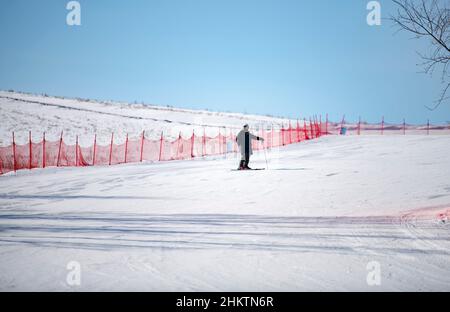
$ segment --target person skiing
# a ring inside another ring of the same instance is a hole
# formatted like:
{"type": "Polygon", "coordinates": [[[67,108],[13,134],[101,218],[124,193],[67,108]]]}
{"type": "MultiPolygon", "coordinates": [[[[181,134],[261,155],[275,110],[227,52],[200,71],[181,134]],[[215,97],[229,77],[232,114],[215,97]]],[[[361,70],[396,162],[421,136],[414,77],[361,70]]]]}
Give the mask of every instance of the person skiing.
{"type": "Polygon", "coordinates": [[[248,124],[244,124],[243,129],[237,134],[236,141],[238,145],[241,155],[241,159],[238,170],[242,170],[251,169],[248,165],[250,160],[250,156],[253,154],[251,140],[265,141],[264,140],[264,139],[258,136],[256,136],[250,133],[248,124]]]}

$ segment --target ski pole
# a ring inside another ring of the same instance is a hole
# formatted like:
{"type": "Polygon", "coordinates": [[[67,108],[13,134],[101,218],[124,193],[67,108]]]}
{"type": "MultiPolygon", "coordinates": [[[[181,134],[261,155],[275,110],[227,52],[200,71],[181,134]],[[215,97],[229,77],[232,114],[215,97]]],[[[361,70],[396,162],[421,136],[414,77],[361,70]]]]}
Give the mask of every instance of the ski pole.
{"type": "Polygon", "coordinates": [[[264,149],[264,152],[266,164],[266,168],[268,171],[268,164],[267,157],[266,152],[267,154],[266,149],[264,149]]]}

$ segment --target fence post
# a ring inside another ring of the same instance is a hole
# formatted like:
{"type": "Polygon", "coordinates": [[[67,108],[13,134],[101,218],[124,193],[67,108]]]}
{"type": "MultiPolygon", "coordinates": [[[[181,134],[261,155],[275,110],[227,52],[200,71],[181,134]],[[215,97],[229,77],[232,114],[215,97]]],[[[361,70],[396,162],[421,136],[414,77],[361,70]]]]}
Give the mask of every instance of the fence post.
{"type": "Polygon", "coordinates": [[[284,126],[282,123],[282,127],[279,130],[279,138],[278,143],[279,141],[279,146],[283,146],[284,145],[283,143],[284,139],[284,135],[283,130],[284,126]]]}
{"type": "Polygon", "coordinates": [[[317,131],[318,137],[322,136],[321,135],[320,127],[319,122],[319,120],[316,114],[315,116],[315,120],[317,131]]]}
{"type": "Polygon", "coordinates": [[[381,135],[385,134],[384,133],[384,116],[382,116],[381,129],[381,135]]]}
{"type": "MultiPolygon", "coordinates": [[[[257,130],[257,135],[258,137],[262,137],[262,129],[261,125],[256,126],[258,127],[257,130]]],[[[262,148],[263,150],[263,145],[261,149],[261,143],[262,143],[259,139],[257,142],[257,149],[259,152],[262,148]]]]}
{"type": "Polygon", "coordinates": [[[289,144],[292,144],[292,131],[291,122],[289,119],[289,131],[288,129],[289,133],[289,144]]]}
{"type": "Polygon", "coordinates": [[[314,120],[316,132],[317,137],[320,137],[320,131],[318,119],[317,115],[314,115],[314,120]]]}
{"type": "Polygon", "coordinates": [[[159,156],[159,161],[161,161],[162,156],[163,140],[163,130],[161,133],[160,143],[159,156]]]}
{"type": "Polygon", "coordinates": [[[226,158],[228,150],[228,144],[227,146],[228,141],[227,134],[227,129],[225,125],[224,129],[225,135],[224,133],[223,143],[223,147],[225,158],[226,158]]]}
{"type": "Polygon", "coordinates": [[[16,151],[15,140],[15,136],[14,132],[12,132],[13,144],[12,143],[13,155],[13,167],[15,173],[17,169],[16,160],[16,151]]]}
{"type": "Polygon", "coordinates": [[[322,115],[320,115],[319,118],[320,118],[319,121],[320,121],[319,126],[319,133],[321,137],[322,135],[322,115]]]}
{"type": "Polygon", "coordinates": [[[360,135],[361,125],[361,118],[359,115],[358,122],[357,134],[360,135]]]}
{"type": "Polygon", "coordinates": [[[224,133],[223,137],[222,135],[222,140],[221,138],[220,143],[222,147],[222,153],[225,157],[226,159],[227,149],[227,129],[225,126],[223,131],[224,133]]]}
{"type": "Polygon", "coordinates": [[[94,140],[93,155],[93,164],[91,165],[95,166],[95,162],[96,150],[96,133],[94,136],[94,140]]]}
{"type": "Polygon", "coordinates": [[[140,162],[144,161],[143,160],[143,152],[145,137],[145,130],[143,130],[142,135],[141,145],[140,156],[140,162]]]}
{"type": "Polygon", "coordinates": [[[226,127],[224,127],[224,134],[221,139],[222,153],[222,154],[226,155],[226,132],[227,134],[226,129],[226,127]]]}
{"type": "Polygon", "coordinates": [[[202,156],[205,156],[206,154],[206,137],[205,128],[202,130],[204,130],[202,142],[202,156]]]}
{"type": "Polygon", "coordinates": [[[32,167],[32,144],[31,131],[29,131],[29,168],[31,171],[32,167]]]}
{"type": "Polygon", "coordinates": [[[221,133],[221,129],[219,128],[218,140],[219,144],[219,155],[223,154],[222,153],[222,146],[221,133]]]}
{"type": "Polygon", "coordinates": [[[224,133],[225,133],[222,141],[223,147],[223,151],[224,157],[226,160],[227,154],[227,150],[228,152],[227,145],[227,129],[228,128],[224,127],[224,133]]]}
{"type": "Polygon", "coordinates": [[[114,134],[112,131],[111,138],[110,146],[109,155],[109,165],[111,165],[112,159],[112,154],[113,140],[114,134]]]}
{"type": "Polygon", "coordinates": [[[61,150],[62,144],[63,131],[61,131],[60,139],[59,142],[59,146],[57,160],[57,167],[59,167],[60,159],[61,150]]]}
{"type": "Polygon", "coordinates": [[[403,120],[403,135],[407,134],[406,133],[406,126],[405,117],[403,120]]]}
{"type": "Polygon", "coordinates": [[[314,115],[313,117],[314,131],[315,129],[316,138],[320,137],[320,133],[318,125],[318,122],[317,115],[314,115]]]}
{"type": "Polygon", "coordinates": [[[342,134],[342,130],[344,125],[345,119],[345,115],[344,113],[341,123],[341,125],[339,133],[341,135],[342,134]]]}
{"type": "Polygon", "coordinates": [[[316,136],[316,138],[319,137],[318,127],[317,122],[317,116],[315,115],[313,115],[313,121],[314,129],[316,136]]]}
{"type": "Polygon", "coordinates": [[[271,142],[270,146],[272,147],[270,147],[272,150],[273,146],[274,131],[273,123],[272,122],[271,129],[271,142]]]}
{"type": "Polygon", "coordinates": [[[127,163],[127,157],[128,141],[128,134],[127,132],[126,137],[125,149],[124,162],[127,163]]]}
{"type": "Polygon", "coordinates": [[[427,121],[427,135],[429,135],[430,125],[429,118],[427,121]]]}
{"type": "Polygon", "coordinates": [[[181,132],[180,130],[179,135],[177,142],[177,146],[176,157],[177,161],[179,158],[179,150],[181,138],[181,132]]]}
{"type": "Polygon", "coordinates": [[[309,140],[309,138],[307,134],[306,120],[304,117],[304,129],[303,129],[305,137],[305,140],[309,140]]]}
{"type": "Polygon", "coordinates": [[[191,158],[194,158],[194,152],[195,136],[195,131],[193,128],[191,139],[191,158]]]}
{"type": "Polygon", "coordinates": [[[46,145],[45,132],[43,132],[43,168],[47,167],[46,166],[46,145]]]}
{"type": "Polygon", "coordinates": [[[310,136],[311,138],[315,138],[313,130],[313,126],[312,123],[311,118],[310,116],[309,120],[311,135],[310,136]]]}
{"type": "Polygon", "coordinates": [[[261,128],[261,137],[265,140],[262,143],[263,150],[264,149],[266,149],[266,141],[264,129],[264,125],[262,125],[261,128]]]}
{"type": "Polygon", "coordinates": [[[297,118],[297,130],[296,128],[297,136],[297,143],[301,141],[300,136],[300,130],[299,121],[297,118]]]}
{"type": "Polygon", "coordinates": [[[314,132],[314,138],[317,138],[317,130],[315,120],[315,116],[313,115],[311,120],[312,122],[312,128],[314,132]]]}
{"type": "Polygon", "coordinates": [[[75,167],[79,166],[78,165],[78,135],[76,135],[76,145],[75,150],[76,154],[75,158],[76,156],[75,167]]]}
{"type": "Polygon", "coordinates": [[[326,122],[325,135],[328,135],[328,112],[326,115],[326,122]]]}

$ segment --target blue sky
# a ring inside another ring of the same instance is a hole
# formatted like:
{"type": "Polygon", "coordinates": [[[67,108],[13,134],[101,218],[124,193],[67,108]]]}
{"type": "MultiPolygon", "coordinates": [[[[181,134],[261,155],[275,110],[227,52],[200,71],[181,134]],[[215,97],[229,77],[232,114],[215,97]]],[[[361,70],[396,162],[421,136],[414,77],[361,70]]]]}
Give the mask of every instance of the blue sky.
{"type": "MultiPolygon", "coordinates": [[[[383,20],[381,26],[368,26],[366,22],[366,1],[362,0],[144,0],[81,0],[81,26],[66,26],[66,0],[1,0],[0,5],[0,89],[42,93],[72,97],[134,101],[191,108],[288,116],[294,118],[329,113],[331,119],[339,120],[345,112],[348,120],[356,120],[360,114],[363,119],[372,122],[379,121],[383,114],[388,122],[401,122],[404,116],[409,123],[424,123],[428,117],[434,122],[450,121],[450,105],[444,105],[434,112],[428,111],[423,105],[432,105],[441,90],[439,79],[418,73],[420,60],[415,51],[427,51],[427,42],[414,40],[406,33],[395,34],[395,29],[389,21],[383,20]]],[[[381,1],[382,17],[387,19],[394,9],[390,0],[381,1]]]]}

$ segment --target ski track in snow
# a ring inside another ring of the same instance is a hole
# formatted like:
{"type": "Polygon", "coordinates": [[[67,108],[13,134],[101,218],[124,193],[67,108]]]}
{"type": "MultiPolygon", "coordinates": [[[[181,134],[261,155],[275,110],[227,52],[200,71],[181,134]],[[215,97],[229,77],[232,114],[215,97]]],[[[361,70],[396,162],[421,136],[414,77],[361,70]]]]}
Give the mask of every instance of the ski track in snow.
{"type": "MultiPolygon", "coordinates": [[[[268,152],[269,171],[230,172],[239,161],[232,155],[187,161],[117,165],[109,167],[39,169],[0,176],[0,290],[15,290],[89,290],[210,291],[323,290],[388,291],[450,290],[450,231],[445,218],[450,217],[450,166],[448,137],[405,136],[327,137],[274,150],[268,152]],[[78,261],[81,265],[82,281],[80,286],[69,286],[66,282],[68,261],[78,261]],[[369,286],[366,281],[367,263],[378,260],[381,267],[381,286],[369,286]]],[[[251,165],[265,168],[264,152],[254,154],[251,165]]]]}

